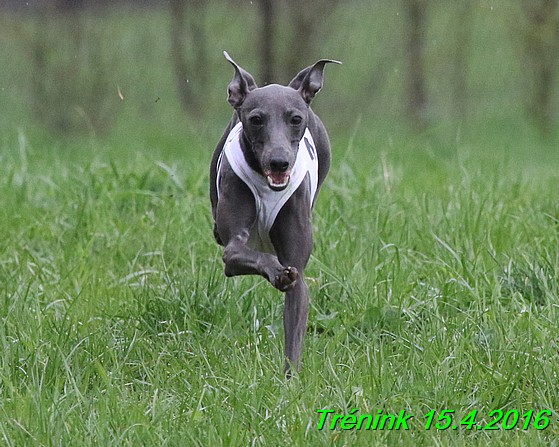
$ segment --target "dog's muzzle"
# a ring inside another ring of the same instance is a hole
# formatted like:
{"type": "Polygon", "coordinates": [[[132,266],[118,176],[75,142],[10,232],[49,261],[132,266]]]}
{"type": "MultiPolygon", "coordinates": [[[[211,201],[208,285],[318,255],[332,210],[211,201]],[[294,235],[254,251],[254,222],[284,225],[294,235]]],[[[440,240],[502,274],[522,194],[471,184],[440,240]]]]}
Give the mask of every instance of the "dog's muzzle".
{"type": "Polygon", "coordinates": [[[284,189],[288,186],[290,179],[290,175],[291,171],[289,170],[283,172],[271,171],[266,171],[265,174],[267,181],[268,185],[272,190],[276,191],[280,191],[284,189]]]}

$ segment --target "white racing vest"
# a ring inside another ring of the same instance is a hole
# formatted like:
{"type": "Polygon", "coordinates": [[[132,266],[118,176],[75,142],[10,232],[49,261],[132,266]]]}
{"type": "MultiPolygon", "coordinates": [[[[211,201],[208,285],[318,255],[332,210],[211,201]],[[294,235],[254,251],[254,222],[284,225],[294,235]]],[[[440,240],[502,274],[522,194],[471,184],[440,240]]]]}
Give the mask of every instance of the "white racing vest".
{"type": "Polygon", "coordinates": [[[220,180],[222,161],[224,153],[235,174],[250,188],[255,200],[257,219],[254,227],[250,230],[249,244],[252,249],[271,253],[275,252],[269,236],[269,232],[280,210],[301,184],[308,174],[310,189],[310,203],[311,209],[316,194],[318,183],[318,159],[313,139],[307,127],[305,131],[303,137],[300,141],[296,160],[291,172],[289,183],[283,191],[275,191],[270,188],[265,177],[252,169],[247,163],[240,145],[240,138],[242,131],[242,123],[239,122],[230,132],[225,143],[217,164],[217,189],[218,201],[220,196],[220,180]]]}

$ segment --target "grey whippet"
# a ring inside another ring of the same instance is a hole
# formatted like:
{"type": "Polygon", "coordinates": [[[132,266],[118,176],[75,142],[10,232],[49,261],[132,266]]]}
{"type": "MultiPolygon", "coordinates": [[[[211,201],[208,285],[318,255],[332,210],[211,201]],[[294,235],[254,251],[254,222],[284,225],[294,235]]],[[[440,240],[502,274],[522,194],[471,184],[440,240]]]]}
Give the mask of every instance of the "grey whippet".
{"type": "Polygon", "coordinates": [[[321,60],[303,70],[286,86],[272,84],[258,88],[253,77],[224,52],[225,57],[234,66],[234,76],[228,87],[228,101],[236,111],[214,152],[210,169],[210,196],[214,221],[214,234],[218,243],[224,246],[223,258],[226,276],[260,274],[280,291],[285,292],[284,318],[285,356],[285,372],[290,376],[290,367],[299,367],[303,337],[306,330],[309,306],[308,288],[304,280],[304,271],[312,250],[311,212],[317,193],[330,167],[330,142],[323,123],[310,108],[310,103],[323,84],[323,70],[326,63],[338,61],[321,60]]]}

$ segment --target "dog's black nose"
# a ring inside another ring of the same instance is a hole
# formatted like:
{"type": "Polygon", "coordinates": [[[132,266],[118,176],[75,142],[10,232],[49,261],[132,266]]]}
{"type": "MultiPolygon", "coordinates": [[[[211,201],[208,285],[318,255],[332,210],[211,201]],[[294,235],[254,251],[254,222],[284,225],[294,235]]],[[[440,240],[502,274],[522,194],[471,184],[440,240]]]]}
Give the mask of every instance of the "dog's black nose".
{"type": "Polygon", "coordinates": [[[286,172],[289,166],[289,162],[285,160],[281,159],[272,159],[270,162],[270,167],[273,172],[286,172]]]}

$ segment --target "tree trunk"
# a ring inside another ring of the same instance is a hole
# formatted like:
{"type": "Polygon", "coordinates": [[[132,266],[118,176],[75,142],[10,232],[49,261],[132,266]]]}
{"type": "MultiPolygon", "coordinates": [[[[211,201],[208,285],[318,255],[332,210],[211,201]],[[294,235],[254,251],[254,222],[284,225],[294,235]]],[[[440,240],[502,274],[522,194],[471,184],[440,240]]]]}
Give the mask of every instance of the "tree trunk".
{"type": "Polygon", "coordinates": [[[326,8],[320,8],[317,15],[313,8],[301,8],[301,2],[298,0],[287,0],[288,15],[292,30],[289,42],[290,48],[285,61],[286,75],[293,77],[297,73],[311,62],[305,59],[310,57],[309,53],[313,46],[313,35],[317,27],[321,25],[325,18],[323,14],[326,8]]]}
{"type": "Polygon", "coordinates": [[[186,0],[170,0],[171,20],[171,56],[174,72],[178,96],[181,104],[184,110],[188,111],[192,109],[194,101],[193,90],[189,84],[187,63],[185,58],[186,52],[185,44],[186,38],[185,14],[186,10],[186,0]]]}
{"type": "Polygon", "coordinates": [[[453,98],[453,104],[455,116],[459,119],[465,119],[468,111],[468,76],[470,49],[472,37],[473,13],[475,8],[476,0],[461,0],[457,6],[457,12],[456,41],[454,51],[452,80],[453,98]]]}
{"type": "Polygon", "coordinates": [[[424,48],[425,44],[426,12],[428,0],[403,0],[405,10],[407,34],[406,48],[407,66],[407,76],[408,114],[414,128],[419,131],[424,130],[427,125],[427,97],[425,75],[424,48]]]}
{"type": "Polygon", "coordinates": [[[559,31],[558,0],[522,0],[522,9],[526,20],[526,24],[523,35],[525,56],[532,74],[532,92],[531,97],[528,101],[528,111],[543,135],[549,134],[552,128],[553,112],[553,91],[558,69],[559,49],[559,31]]]}
{"type": "Polygon", "coordinates": [[[275,15],[274,0],[260,0],[261,10],[261,21],[262,19],[261,30],[262,34],[260,39],[261,43],[261,76],[263,83],[267,84],[273,82],[274,82],[276,76],[275,67],[274,47],[275,27],[275,15]]]}
{"type": "Polygon", "coordinates": [[[197,91],[204,91],[208,86],[208,68],[209,64],[208,57],[208,49],[205,23],[207,2],[204,0],[196,0],[192,2],[194,6],[193,10],[195,13],[190,15],[190,27],[192,31],[192,38],[195,55],[195,60],[197,91]]]}

